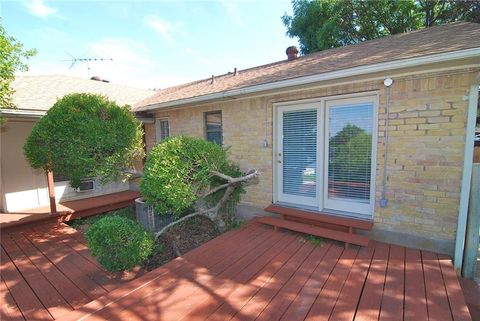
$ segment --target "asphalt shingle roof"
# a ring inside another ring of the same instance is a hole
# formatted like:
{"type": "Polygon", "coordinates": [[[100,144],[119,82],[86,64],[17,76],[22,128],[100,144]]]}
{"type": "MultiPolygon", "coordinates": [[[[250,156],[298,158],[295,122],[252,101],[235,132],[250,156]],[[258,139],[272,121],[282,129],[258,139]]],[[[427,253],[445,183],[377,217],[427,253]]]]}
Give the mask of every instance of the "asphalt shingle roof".
{"type": "Polygon", "coordinates": [[[151,96],[154,92],[150,90],[139,89],[105,82],[62,75],[41,75],[37,76],[29,75],[17,76],[11,86],[15,91],[13,98],[13,102],[19,110],[45,111],[52,107],[57,100],[67,94],[74,93],[92,93],[105,95],[111,100],[115,101],[120,105],[132,105],[139,101],[151,96]]]}
{"type": "Polygon", "coordinates": [[[244,70],[240,70],[236,76],[232,73],[216,76],[213,85],[209,78],[157,91],[156,93],[135,105],[135,111],[154,109],[156,104],[172,102],[179,100],[211,94],[263,84],[346,69],[355,67],[371,65],[379,63],[451,52],[480,47],[480,24],[464,22],[458,22],[363,42],[358,44],[323,51],[303,56],[291,61],[286,60],[244,70]]]}

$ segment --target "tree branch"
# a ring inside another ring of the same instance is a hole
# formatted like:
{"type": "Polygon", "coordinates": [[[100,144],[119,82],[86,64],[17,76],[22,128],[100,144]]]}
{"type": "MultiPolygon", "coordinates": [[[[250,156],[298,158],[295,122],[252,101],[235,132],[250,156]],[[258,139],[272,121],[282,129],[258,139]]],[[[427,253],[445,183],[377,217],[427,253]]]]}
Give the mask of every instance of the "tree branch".
{"type": "Polygon", "coordinates": [[[155,239],[157,239],[169,229],[175,225],[195,216],[206,216],[207,218],[215,220],[217,217],[219,211],[222,207],[228,200],[232,193],[234,192],[237,185],[252,179],[258,175],[258,171],[255,169],[250,171],[244,176],[234,178],[219,172],[212,171],[212,175],[222,178],[228,181],[228,183],[218,186],[214,188],[207,192],[202,196],[203,198],[216,192],[222,189],[227,188],[224,194],[218,203],[214,207],[207,209],[198,211],[187,215],[173,222],[168,224],[155,234],[155,239]]]}

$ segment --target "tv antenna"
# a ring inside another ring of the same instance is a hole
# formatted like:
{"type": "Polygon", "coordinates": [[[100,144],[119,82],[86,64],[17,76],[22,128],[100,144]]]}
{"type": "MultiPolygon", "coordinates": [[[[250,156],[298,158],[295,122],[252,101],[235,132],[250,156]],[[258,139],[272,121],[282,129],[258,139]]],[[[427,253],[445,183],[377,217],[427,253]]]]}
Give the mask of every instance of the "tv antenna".
{"type": "Polygon", "coordinates": [[[64,60],[62,61],[67,61],[71,62],[69,69],[73,68],[76,63],[79,62],[84,63],[84,61],[87,65],[87,68],[88,76],[90,76],[90,62],[96,62],[113,61],[113,58],[94,58],[88,57],[78,58],[68,53],[67,54],[73,59],[64,60]]]}

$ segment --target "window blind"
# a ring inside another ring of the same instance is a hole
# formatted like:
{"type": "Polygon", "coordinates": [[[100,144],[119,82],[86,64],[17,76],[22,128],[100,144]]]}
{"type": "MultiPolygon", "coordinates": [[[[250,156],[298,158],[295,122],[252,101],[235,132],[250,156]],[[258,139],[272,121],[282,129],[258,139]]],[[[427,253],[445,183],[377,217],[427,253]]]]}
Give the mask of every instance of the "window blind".
{"type": "Polygon", "coordinates": [[[373,122],[373,106],[370,102],[363,104],[359,104],[332,106],[329,108],[328,141],[329,148],[328,153],[328,197],[333,198],[348,199],[368,203],[370,198],[372,144],[373,122]]]}
{"type": "Polygon", "coordinates": [[[157,141],[160,142],[166,138],[170,137],[169,132],[169,124],[168,120],[164,119],[160,119],[162,120],[157,120],[158,124],[157,125],[157,141]]]}
{"type": "Polygon", "coordinates": [[[297,195],[311,197],[316,197],[316,185],[317,147],[317,109],[312,110],[301,110],[285,112],[283,114],[283,190],[285,194],[297,195]]]}

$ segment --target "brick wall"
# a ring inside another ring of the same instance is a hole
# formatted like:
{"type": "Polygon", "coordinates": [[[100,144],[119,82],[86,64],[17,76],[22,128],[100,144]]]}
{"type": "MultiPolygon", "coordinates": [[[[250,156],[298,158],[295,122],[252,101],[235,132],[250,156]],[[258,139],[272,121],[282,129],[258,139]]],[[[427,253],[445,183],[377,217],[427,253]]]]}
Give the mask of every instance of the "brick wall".
{"type": "Polygon", "coordinates": [[[385,111],[386,93],[382,80],[314,88],[288,93],[273,94],[269,96],[234,100],[157,113],[156,117],[169,117],[171,135],[183,134],[204,137],[204,112],[222,109],[224,144],[231,147],[231,157],[245,170],[256,167],[261,173],[258,183],[248,187],[242,203],[262,208],[272,202],[273,195],[272,180],[272,131],[273,103],[278,102],[378,90],[380,103],[379,108],[376,187],[375,228],[449,241],[454,240],[459,203],[465,134],[466,115],[468,102],[463,98],[468,94],[469,86],[475,74],[471,69],[452,73],[420,74],[393,78],[389,128],[387,197],[389,201],[387,208],[380,208],[379,201],[381,193],[383,154],[383,141],[385,134],[386,115],[385,111]],[[262,147],[266,132],[268,147],[262,147]]]}

